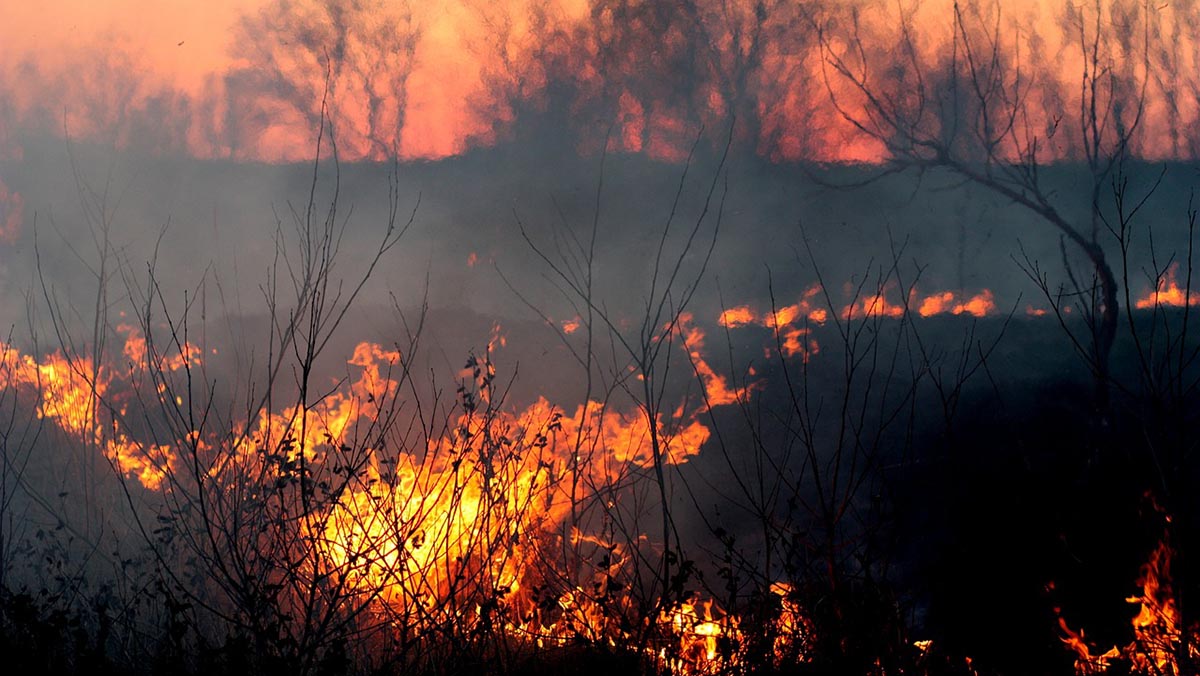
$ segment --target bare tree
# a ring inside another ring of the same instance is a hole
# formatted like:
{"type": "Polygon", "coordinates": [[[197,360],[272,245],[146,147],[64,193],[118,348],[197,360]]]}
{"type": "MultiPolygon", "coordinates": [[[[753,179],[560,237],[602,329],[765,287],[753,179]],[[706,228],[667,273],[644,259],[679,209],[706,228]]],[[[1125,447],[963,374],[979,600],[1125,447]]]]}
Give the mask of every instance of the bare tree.
{"type": "Polygon", "coordinates": [[[399,148],[407,111],[409,77],[413,71],[420,30],[411,7],[406,2],[394,3],[381,0],[309,0],[294,2],[275,1],[243,21],[235,55],[254,65],[230,74],[232,121],[231,138],[239,139],[235,146],[250,144],[266,127],[279,125],[308,130],[326,123],[321,116],[328,111],[344,156],[379,160],[394,156],[399,148]],[[321,101],[329,102],[330,110],[322,111],[321,101]],[[327,86],[330,96],[322,96],[327,86]]]}
{"type": "Polygon", "coordinates": [[[597,147],[606,124],[593,123],[611,120],[614,132],[604,138],[618,151],[642,151],[684,160],[695,128],[724,129],[735,123],[732,154],[750,156],[776,144],[787,129],[785,110],[800,100],[816,100],[803,55],[816,47],[815,36],[806,30],[801,5],[773,0],[742,1],[706,0],[666,3],[637,0],[603,0],[590,3],[583,19],[573,19],[544,6],[514,9],[481,3],[473,9],[487,29],[483,42],[471,47],[485,66],[486,95],[480,99],[481,112],[502,124],[512,124],[513,109],[571,111],[571,121],[556,119],[551,122],[568,124],[590,149],[597,147]]]}
{"type": "Polygon", "coordinates": [[[951,19],[953,34],[946,51],[932,62],[923,54],[912,13],[901,11],[894,35],[874,35],[855,10],[835,21],[814,15],[814,28],[820,36],[824,57],[824,75],[830,97],[842,117],[883,149],[887,172],[944,170],[957,177],[986,188],[1028,210],[1086,259],[1087,275],[1077,275],[1064,248],[1064,262],[1070,282],[1062,300],[1077,303],[1088,323],[1087,337],[1078,341],[1095,380],[1096,404],[1102,416],[1109,405],[1109,359],[1118,328],[1120,287],[1105,246],[1106,189],[1122,161],[1130,157],[1145,111],[1152,7],[1140,4],[1125,14],[1130,23],[1113,25],[1106,12],[1116,7],[1097,2],[1093,7],[1068,7],[1062,16],[1081,58],[1077,110],[1048,98],[1054,88],[1039,80],[1029,61],[1049,56],[1035,51],[1023,37],[1034,28],[1010,24],[1000,3],[955,3],[951,19]],[[1045,164],[1065,154],[1078,153],[1092,177],[1087,214],[1075,216],[1064,199],[1046,186],[1041,170],[1045,164]]]}

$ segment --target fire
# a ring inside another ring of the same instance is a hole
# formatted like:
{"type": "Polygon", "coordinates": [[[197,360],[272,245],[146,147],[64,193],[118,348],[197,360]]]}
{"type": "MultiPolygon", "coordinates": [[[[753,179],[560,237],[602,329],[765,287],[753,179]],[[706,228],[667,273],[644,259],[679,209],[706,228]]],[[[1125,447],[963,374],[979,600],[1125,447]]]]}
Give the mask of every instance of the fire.
{"type": "Polygon", "coordinates": [[[718,323],[722,326],[728,328],[734,328],[756,322],[756,316],[752,309],[746,305],[736,307],[727,309],[722,312],[718,319],[718,323]]]}
{"type": "Polygon", "coordinates": [[[779,340],[781,353],[787,357],[799,357],[806,361],[820,351],[819,343],[812,335],[811,327],[824,325],[828,318],[828,311],[818,304],[822,288],[819,284],[813,284],[806,289],[797,303],[774,309],[759,316],[748,304],[725,309],[718,317],[718,323],[727,329],[750,325],[757,325],[774,330],[779,340]]]}
{"type": "MultiPolygon", "coordinates": [[[[665,463],[680,464],[697,454],[711,433],[698,419],[707,407],[726,405],[748,395],[730,387],[703,358],[704,334],[686,314],[679,319],[677,330],[707,392],[707,404],[688,414],[681,405],[672,417],[649,421],[643,411],[624,413],[595,400],[566,411],[541,398],[520,411],[502,411],[488,393],[496,372],[487,357],[470,359],[467,371],[480,395],[464,408],[447,433],[431,439],[423,454],[373,449],[369,466],[328,512],[308,525],[328,544],[323,565],[342,574],[351,585],[378,593],[387,613],[419,621],[410,630],[432,632],[441,621],[470,626],[499,613],[508,632],[542,646],[575,640],[628,642],[630,629],[613,618],[627,601],[621,596],[604,601],[616,589],[630,555],[623,545],[583,531],[569,518],[581,502],[580,487],[592,495],[581,496],[584,506],[599,500],[603,510],[615,509],[612,493],[636,474],[654,467],[651,438],[659,438],[665,463]],[[552,605],[537,602],[534,593],[554,583],[544,575],[545,549],[568,524],[570,547],[588,546],[606,553],[587,584],[559,590],[552,605]]],[[[655,655],[672,668],[685,673],[709,673],[722,661],[718,641],[741,642],[737,618],[718,611],[710,601],[688,601],[660,611],[658,627],[676,643],[655,655]]],[[[396,355],[364,342],[355,350],[365,374],[345,397],[353,402],[368,391],[395,392],[386,374],[396,355]]],[[[787,600],[781,622],[793,629],[803,621],[797,608],[787,600]]],[[[342,429],[317,421],[328,445],[336,444],[342,429]]],[[[349,427],[367,409],[350,406],[349,427]]],[[[339,393],[330,398],[335,409],[343,402],[339,393]]],[[[280,426],[288,415],[270,421],[280,426]]],[[[275,436],[296,432],[275,430],[275,436]]]]}
{"type": "MultiPolygon", "coordinates": [[[[663,339],[687,356],[705,396],[702,403],[686,398],[652,416],[637,405],[628,410],[601,399],[564,407],[541,397],[522,407],[509,406],[492,388],[498,374],[490,356],[506,344],[502,327],[493,325],[484,357],[470,357],[462,374],[458,405],[442,430],[427,430],[417,443],[376,433],[378,424],[401,395],[405,356],[397,349],[360,341],[345,362],[349,375],[330,382],[313,401],[259,411],[228,429],[185,433],[172,444],[146,444],[123,426],[125,381],[149,375],[163,401],[187,406],[166,376],[204,368],[203,355],[217,350],[183,341],[164,351],[142,329],[121,323],[123,369],[55,352],[40,359],[0,344],[0,384],[36,395],[38,414],[80,442],[97,447],[119,473],[164,496],[186,488],[189,480],[207,480],[222,488],[253,476],[262,491],[325,469],[337,476],[342,449],[362,448],[365,460],[324,503],[295,516],[294,533],[315,544],[302,563],[306,573],[372,599],[370,614],[417,636],[455,628],[501,627],[506,636],[538,646],[566,645],[578,640],[629,646],[639,636],[637,648],[676,673],[703,674],[738,670],[752,639],[746,617],[695,594],[654,608],[651,618],[642,617],[627,592],[634,564],[664,553],[645,532],[618,538],[606,527],[634,508],[627,492],[659,465],[678,466],[693,460],[713,434],[704,422],[711,408],[747,402],[757,384],[735,385],[708,359],[705,332],[687,312],[665,327],[663,339]],[[572,568],[563,568],[562,551],[577,552],[572,568]],[[198,457],[198,477],[179,471],[198,457]]],[[[762,313],[743,305],[721,312],[716,321],[728,328],[756,325],[775,330],[784,356],[811,358],[819,349],[809,330],[828,322],[828,310],[818,305],[823,288],[813,284],[794,303],[762,313]]],[[[801,659],[812,629],[788,584],[776,582],[769,590],[774,612],[769,618],[775,659],[801,659]]],[[[922,316],[940,313],[985,315],[995,308],[990,291],[967,297],[943,291],[911,304],[922,316]]],[[[1179,634],[1173,606],[1160,601],[1151,615],[1135,621],[1140,637],[1179,634]]],[[[1153,559],[1143,595],[1143,612],[1163,591],[1169,558],[1165,553],[1153,559]]],[[[862,311],[896,316],[881,293],[858,304],[846,316],[857,319],[862,311]]],[[[1144,651],[1150,661],[1168,653],[1144,651]]]]}
{"type": "Polygon", "coordinates": [[[689,313],[684,313],[679,317],[678,330],[682,338],[689,357],[704,387],[707,407],[727,405],[746,400],[747,392],[746,388],[729,388],[726,378],[716,372],[703,355],[705,336],[704,332],[693,324],[693,316],[689,313]]]}
{"type": "Polygon", "coordinates": [[[1159,543],[1142,568],[1139,578],[1140,594],[1126,598],[1128,603],[1139,607],[1138,613],[1131,621],[1134,637],[1133,641],[1124,647],[1115,646],[1101,654],[1093,655],[1091,646],[1086,642],[1083,630],[1073,631],[1060,615],[1059,624],[1064,634],[1062,641],[1077,656],[1075,664],[1077,674],[1084,676],[1105,673],[1119,661],[1127,663],[1132,673],[1175,675],[1183,674],[1178,661],[1181,650],[1186,645],[1190,660],[1200,659],[1200,626],[1182,627],[1175,594],[1172,588],[1171,565],[1174,552],[1165,536],[1159,543]]]}
{"type": "Polygon", "coordinates": [[[1044,316],[1049,312],[1044,308],[1039,308],[1032,305],[1026,305],[1025,310],[1025,314],[1030,317],[1040,317],[1044,316]]]}
{"type": "Polygon", "coordinates": [[[861,298],[857,302],[846,305],[841,313],[843,318],[847,320],[881,317],[898,318],[904,315],[906,311],[904,305],[895,305],[887,300],[885,292],[881,291],[874,294],[869,294],[861,298]]]}
{"type": "Polygon", "coordinates": [[[660,614],[660,622],[669,626],[673,634],[679,637],[679,659],[686,664],[702,664],[714,662],[717,658],[718,639],[736,630],[736,618],[727,618],[723,624],[713,620],[712,601],[706,601],[698,605],[686,600],[669,612],[665,611],[660,614]]]}
{"type": "Polygon", "coordinates": [[[996,306],[992,292],[986,289],[978,294],[969,298],[961,298],[955,293],[948,291],[933,294],[924,298],[918,308],[918,314],[923,317],[947,313],[956,315],[967,314],[977,317],[983,317],[993,312],[996,306]]]}
{"type": "Polygon", "coordinates": [[[119,421],[120,413],[105,409],[104,401],[111,384],[111,372],[102,368],[96,368],[92,360],[84,358],[68,358],[61,353],[53,353],[39,360],[0,342],[0,387],[33,393],[38,398],[37,413],[40,418],[53,421],[61,430],[79,443],[99,448],[121,474],[136,479],[149,490],[160,488],[175,457],[171,449],[164,445],[137,443],[122,430],[119,421]]]}
{"type": "MultiPolygon", "coordinates": [[[[659,653],[672,668],[679,672],[692,674],[725,673],[742,665],[739,651],[748,638],[742,619],[735,615],[720,611],[712,601],[685,600],[660,613],[658,623],[667,628],[676,640],[672,654],[665,649],[659,653]]],[[[791,652],[792,659],[805,660],[805,645],[811,637],[812,626],[792,597],[793,588],[788,583],[776,582],[770,585],[768,592],[770,599],[778,605],[777,610],[759,631],[768,631],[774,638],[774,660],[780,660],[791,652]]]]}
{"type": "MultiPolygon", "coordinates": [[[[561,588],[552,612],[538,605],[532,589],[547,586],[545,550],[567,526],[570,546],[603,549],[608,563],[595,569],[596,581],[616,580],[629,556],[623,546],[587,533],[569,515],[582,503],[614,510],[617,493],[634,477],[655,467],[657,452],[668,465],[683,464],[698,453],[711,434],[699,418],[708,407],[727,405],[748,394],[730,386],[703,357],[705,334],[685,314],[674,327],[707,392],[707,405],[649,419],[643,410],[622,411],[605,402],[591,401],[566,410],[541,397],[521,410],[503,410],[490,391],[496,370],[487,357],[469,360],[462,410],[443,433],[430,437],[424,449],[397,450],[385,438],[368,444],[369,462],[326,509],[299,516],[302,531],[323,544],[309,565],[315,574],[335,574],[362,593],[379,595],[381,617],[422,617],[407,630],[434,631],[439,622],[482,623],[490,613],[500,613],[513,635],[560,643],[581,635],[593,640],[629,640],[598,597],[597,585],[561,588]]],[[[169,373],[201,367],[202,348],[188,343],[161,355],[138,328],[122,324],[124,371],[55,353],[40,359],[0,344],[0,385],[36,394],[39,414],[79,441],[99,447],[122,475],[134,478],[150,491],[170,492],[181,487],[176,455],[185,446],[216,460],[202,460],[210,479],[223,487],[241,476],[261,476],[260,464],[278,462],[282,471],[301,462],[317,467],[335,461],[335,450],[359,442],[398,394],[401,353],[374,343],[360,342],[347,361],[355,376],[335,383],[316,403],[262,412],[238,431],[194,433],[172,445],[144,444],[122,430],[121,375],[154,374],[158,396],[178,403],[177,393],[163,386],[169,373]]],[[[716,638],[734,624],[715,621],[711,601],[662,611],[661,630],[681,642],[680,664],[696,665],[716,659],[716,638]]],[[[505,341],[499,326],[493,328],[488,355],[505,341]]]]}
{"type": "MultiPolygon", "coordinates": [[[[159,354],[155,356],[155,363],[150,365],[151,369],[159,371],[177,371],[186,367],[194,368],[200,365],[203,351],[197,346],[184,342],[177,351],[173,351],[167,354],[159,354]]],[[[136,368],[140,369],[145,368],[147,356],[147,344],[139,329],[127,324],[118,324],[116,330],[118,334],[124,334],[126,338],[123,348],[123,353],[136,368]]]]}
{"type": "Polygon", "coordinates": [[[1156,288],[1145,296],[1135,301],[1135,308],[1140,309],[1151,309],[1168,306],[1173,307],[1183,307],[1200,304],[1200,296],[1191,293],[1189,289],[1180,288],[1177,281],[1178,262],[1173,262],[1157,280],[1156,288]]]}
{"type": "MultiPolygon", "coordinates": [[[[170,445],[144,444],[123,429],[122,379],[151,374],[162,402],[183,402],[166,383],[170,374],[203,367],[202,348],[185,343],[162,354],[140,329],[122,323],[124,370],[54,353],[40,359],[0,344],[0,386],[36,395],[39,415],[82,443],[96,445],[122,474],[163,495],[189,488],[189,480],[211,481],[218,491],[254,476],[251,491],[285,490],[289,475],[300,480],[338,462],[342,448],[364,447],[368,459],[323,506],[288,517],[313,549],[305,555],[304,570],[376,600],[370,612],[410,633],[436,632],[447,622],[461,628],[499,624],[510,637],[542,646],[584,641],[630,644],[639,628],[628,620],[639,612],[621,589],[628,588],[631,562],[654,553],[656,545],[645,535],[618,541],[597,527],[621,514],[622,493],[657,464],[679,465],[693,459],[711,436],[701,417],[711,408],[745,400],[749,388],[734,388],[705,358],[705,332],[685,313],[671,327],[707,394],[703,405],[681,403],[673,412],[650,418],[642,408],[627,411],[595,399],[566,409],[541,398],[520,409],[509,409],[491,389],[496,373],[488,352],[467,362],[459,411],[442,432],[431,434],[416,448],[372,432],[390,402],[398,401],[403,358],[398,350],[360,341],[346,362],[353,375],[337,381],[314,403],[264,411],[229,430],[192,431],[170,445]],[[553,557],[562,547],[603,556],[584,560],[578,570],[561,570],[553,557]],[[177,455],[195,453],[182,465],[177,455]]],[[[691,598],[657,609],[645,655],[680,674],[714,673],[737,663],[738,647],[746,642],[739,619],[709,599],[691,598]]],[[[781,637],[798,637],[808,627],[786,584],[772,586],[781,609],[776,618],[781,637]]],[[[503,343],[498,325],[490,336],[492,348],[503,343]]]]}
{"type": "MultiPolygon", "coordinates": [[[[774,330],[779,340],[781,353],[787,357],[799,356],[806,361],[820,352],[820,345],[812,333],[813,327],[823,326],[828,320],[830,311],[819,303],[823,289],[820,284],[812,284],[804,291],[799,302],[759,314],[750,305],[741,305],[723,310],[717,320],[720,325],[729,329],[752,325],[762,326],[774,330]]],[[[984,317],[994,314],[997,307],[993,292],[986,288],[971,296],[950,291],[937,292],[922,297],[912,288],[907,306],[888,300],[888,289],[881,289],[876,293],[864,295],[855,302],[844,306],[840,314],[843,320],[870,318],[900,318],[913,309],[921,318],[944,314],[984,317]]]]}
{"type": "Polygon", "coordinates": [[[872,294],[867,294],[843,308],[842,317],[847,320],[878,317],[899,318],[914,310],[920,317],[929,317],[943,314],[960,315],[969,315],[980,318],[994,314],[997,307],[992,290],[984,289],[974,295],[968,296],[950,291],[943,291],[921,296],[914,287],[910,291],[907,305],[893,302],[888,299],[888,290],[884,289],[872,294]]]}

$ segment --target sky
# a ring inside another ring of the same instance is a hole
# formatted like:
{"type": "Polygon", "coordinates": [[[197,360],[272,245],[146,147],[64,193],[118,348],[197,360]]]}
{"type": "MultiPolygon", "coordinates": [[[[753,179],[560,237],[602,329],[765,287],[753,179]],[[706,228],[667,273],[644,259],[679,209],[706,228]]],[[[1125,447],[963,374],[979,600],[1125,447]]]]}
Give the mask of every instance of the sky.
{"type": "MultiPolygon", "coordinates": [[[[679,102],[664,102],[653,89],[669,91],[681,75],[656,61],[673,36],[648,32],[606,57],[603,44],[617,25],[646,19],[601,12],[586,0],[508,0],[502,4],[477,0],[438,0],[410,3],[407,25],[401,3],[386,0],[47,0],[43,2],[8,2],[0,33],[0,158],[19,153],[22,136],[35,131],[125,146],[141,144],[159,152],[271,162],[304,160],[310,157],[323,67],[293,47],[306,36],[314,53],[328,50],[337,39],[327,28],[330,6],[361,7],[355,30],[410,26],[418,36],[407,60],[393,40],[380,49],[366,38],[351,45],[347,62],[376,69],[366,76],[342,72],[332,94],[345,157],[362,159],[439,158],[502,140],[517,103],[539,102],[546,78],[534,55],[542,50],[560,58],[582,96],[607,97],[613,103],[603,113],[616,127],[617,149],[682,160],[696,119],[683,119],[679,102]],[[268,78],[266,55],[277,56],[309,94],[306,102],[280,101],[280,80],[268,78]],[[540,36],[557,30],[559,42],[549,50],[540,36]],[[373,77],[381,99],[371,103],[367,85],[373,77]],[[648,93],[637,78],[657,77],[648,93]]],[[[837,110],[813,101],[823,97],[821,59],[812,39],[768,49],[766,65],[749,89],[764,123],[759,151],[772,159],[879,160],[881,149],[856,138],[837,110]]],[[[1001,20],[1020,46],[1021,69],[1055,83],[1052,99],[1070,111],[1080,89],[1079,34],[1102,28],[1118,52],[1127,38],[1135,47],[1141,36],[1127,26],[1144,5],[1126,0],[1105,0],[1096,24],[1079,25],[1060,0],[1003,0],[1001,20]]],[[[1165,62],[1157,66],[1146,124],[1186,130],[1197,115],[1194,95],[1200,90],[1195,44],[1200,32],[1200,10],[1190,0],[1155,6],[1152,25],[1165,62]]],[[[948,58],[953,32],[954,0],[901,3],[855,0],[867,28],[894,30],[899,5],[910,18],[923,60],[932,64],[948,58]]],[[[729,104],[700,92],[700,122],[712,123],[729,104]]],[[[1175,132],[1161,132],[1162,143],[1143,152],[1162,157],[1183,155],[1175,132]]],[[[779,16],[785,7],[816,8],[818,3],[781,2],[769,12],[779,16]]],[[[727,0],[751,17],[750,0],[727,0]]],[[[878,59],[895,60],[900,52],[884,49],[878,59]]],[[[717,7],[726,0],[704,0],[703,7],[717,7]]],[[[583,110],[576,99],[571,116],[583,110]]]]}
{"type": "Polygon", "coordinates": [[[232,63],[229,44],[235,24],[244,15],[266,4],[264,0],[46,0],[37,2],[10,2],[5,9],[6,20],[0,24],[0,60],[10,63],[27,58],[51,65],[59,55],[82,48],[103,49],[106,45],[119,46],[139,56],[139,66],[155,77],[170,81],[187,91],[198,91],[207,76],[226,70],[232,63]]]}

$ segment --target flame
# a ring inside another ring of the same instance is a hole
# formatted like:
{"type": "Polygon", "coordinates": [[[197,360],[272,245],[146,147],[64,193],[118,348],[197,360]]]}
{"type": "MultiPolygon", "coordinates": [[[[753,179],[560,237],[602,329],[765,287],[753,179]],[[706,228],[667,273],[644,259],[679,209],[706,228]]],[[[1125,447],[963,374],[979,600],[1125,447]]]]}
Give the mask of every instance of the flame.
{"type": "MultiPolygon", "coordinates": [[[[623,411],[606,402],[590,401],[565,410],[542,397],[524,408],[508,410],[489,393],[496,373],[488,352],[467,362],[461,410],[442,433],[429,436],[423,448],[397,447],[368,432],[399,394],[402,354],[373,342],[359,342],[346,362],[354,376],[337,381],[313,404],[266,410],[232,430],[192,432],[170,445],[143,444],[121,429],[123,378],[151,374],[160,385],[170,373],[203,367],[201,347],[185,343],[162,355],[138,327],[119,325],[127,368],[96,367],[93,361],[55,353],[39,359],[0,343],[0,386],[36,394],[39,414],[73,437],[100,449],[121,474],[138,480],[147,490],[168,493],[185,487],[177,455],[187,449],[206,458],[199,462],[215,486],[238,485],[239,477],[263,477],[267,463],[278,463],[279,480],[302,460],[313,468],[335,463],[340,448],[366,443],[367,461],[325,507],[296,516],[296,527],[315,547],[304,564],[309,573],[335,579],[354,593],[379,599],[369,611],[416,634],[435,631],[446,622],[462,628],[498,620],[506,633],[537,645],[566,645],[579,640],[629,645],[635,638],[637,609],[627,594],[629,565],[655,546],[645,535],[615,543],[572,514],[576,509],[620,510],[621,492],[656,466],[656,453],[668,466],[689,462],[707,442],[711,432],[700,420],[709,408],[731,404],[749,396],[748,388],[733,388],[704,357],[705,333],[685,313],[673,327],[708,396],[703,406],[681,404],[671,413],[649,418],[644,410],[623,411]],[[550,570],[552,549],[564,546],[603,553],[603,558],[576,571],[550,570]]],[[[739,618],[708,599],[691,598],[660,609],[646,655],[681,674],[707,674],[738,665],[738,648],[746,643],[739,618]]],[[[773,585],[781,609],[775,621],[780,649],[809,629],[786,584],[773,585]]],[[[158,388],[163,401],[181,401],[171,388],[158,388]]],[[[490,337],[493,347],[503,341],[499,325],[490,337]]]]}
{"type": "MultiPolygon", "coordinates": [[[[150,365],[152,369],[159,371],[177,371],[186,367],[198,367],[201,363],[202,349],[185,341],[178,349],[166,354],[155,354],[155,363],[150,365]]],[[[130,325],[121,323],[116,326],[117,333],[127,335],[122,351],[132,365],[140,369],[147,365],[147,344],[139,329],[130,325]]]]}
{"type": "MultiPolygon", "coordinates": [[[[132,385],[121,380],[151,374],[163,401],[186,405],[164,376],[204,368],[203,353],[217,350],[181,341],[165,351],[140,328],[121,323],[123,369],[54,353],[38,359],[0,344],[0,385],[37,395],[38,414],[75,438],[100,450],[120,473],[163,495],[181,488],[178,456],[191,451],[218,460],[198,463],[217,486],[231,485],[241,477],[273,477],[262,470],[276,462],[278,480],[298,466],[334,468],[341,448],[364,448],[366,462],[324,506],[296,516],[296,529],[316,546],[304,564],[309,572],[373,599],[369,612],[416,634],[440,632],[448,623],[466,630],[487,623],[536,646],[565,645],[581,640],[627,646],[648,626],[651,638],[641,649],[668,669],[689,675],[741,671],[750,639],[747,621],[709,598],[691,597],[658,607],[656,617],[644,618],[627,593],[631,566],[655,551],[656,544],[645,534],[617,542],[597,524],[620,514],[624,493],[659,466],[691,462],[712,435],[703,421],[711,408],[748,401],[756,385],[734,386],[706,357],[706,334],[686,312],[663,330],[688,357],[706,397],[701,405],[686,399],[651,416],[642,407],[624,411],[610,402],[592,400],[564,408],[541,396],[525,407],[510,407],[491,391],[497,373],[490,356],[506,343],[501,325],[493,325],[485,355],[469,359],[462,374],[461,405],[442,432],[432,431],[416,446],[372,433],[402,391],[398,377],[406,364],[399,350],[360,341],[345,362],[351,375],[331,382],[316,401],[261,411],[230,429],[186,433],[172,444],[148,444],[123,428],[122,393],[132,385]],[[565,548],[601,554],[565,571],[558,557],[565,548]]],[[[777,330],[784,354],[814,356],[818,348],[806,331],[827,321],[828,313],[816,304],[823,289],[813,284],[795,303],[760,314],[746,305],[722,312],[717,321],[730,328],[754,324],[777,330]]],[[[776,610],[769,628],[776,659],[803,659],[812,628],[789,585],[779,582],[769,587],[776,610]]],[[[967,298],[937,293],[941,312],[974,313],[974,307],[993,307],[989,291],[967,298]]],[[[1157,619],[1138,620],[1141,632],[1159,631],[1157,619]]],[[[1159,598],[1165,592],[1146,583],[1145,598],[1159,598]]],[[[1154,563],[1157,579],[1166,578],[1165,564],[1154,563]]]]}
{"type": "Polygon", "coordinates": [[[756,322],[756,317],[752,309],[746,305],[726,309],[718,316],[718,323],[722,326],[728,328],[734,328],[756,322]]]}
{"type": "Polygon", "coordinates": [[[1076,656],[1075,669],[1080,676],[1103,674],[1118,660],[1126,661],[1133,673],[1177,675],[1181,673],[1178,657],[1186,638],[1191,661],[1200,658],[1200,626],[1191,626],[1185,630],[1181,624],[1174,591],[1171,585],[1171,564],[1174,552],[1165,536],[1158,544],[1141,570],[1138,583],[1141,590],[1139,594],[1126,598],[1127,602],[1140,608],[1131,622],[1134,640],[1123,648],[1115,646],[1098,655],[1092,655],[1092,647],[1087,643],[1083,630],[1073,631],[1060,615],[1059,624],[1064,634],[1062,641],[1076,656]]]}
{"type": "Polygon", "coordinates": [[[1157,280],[1156,288],[1145,296],[1135,301],[1135,308],[1140,309],[1151,309],[1168,306],[1173,307],[1181,307],[1200,304],[1200,295],[1192,294],[1190,290],[1181,288],[1177,283],[1178,262],[1173,262],[1157,280]]]}
{"type": "Polygon", "coordinates": [[[138,443],[120,429],[119,412],[107,411],[103,402],[111,384],[111,375],[108,370],[96,368],[92,360],[78,357],[69,358],[58,352],[46,356],[40,361],[0,342],[0,387],[35,393],[38,399],[37,416],[52,421],[66,434],[81,443],[99,448],[120,473],[136,479],[147,488],[154,490],[160,488],[175,458],[171,448],[165,445],[138,443]]]}
{"type": "MultiPolygon", "coordinates": [[[[676,640],[670,652],[665,649],[659,653],[669,667],[680,673],[693,674],[725,673],[745,666],[738,650],[749,638],[742,626],[742,620],[738,616],[721,611],[712,600],[684,600],[660,612],[658,620],[660,626],[666,627],[676,640]]],[[[792,597],[793,588],[785,582],[773,582],[768,589],[770,595],[778,604],[778,611],[761,630],[769,632],[774,638],[774,659],[781,661],[789,652],[790,643],[800,650],[789,659],[804,661],[806,657],[804,646],[812,630],[811,624],[792,597]]]]}
{"type": "Polygon", "coordinates": [[[722,327],[733,328],[749,325],[757,325],[774,330],[779,340],[781,353],[787,357],[799,357],[806,362],[820,351],[819,342],[812,336],[811,325],[821,326],[827,321],[828,313],[826,309],[818,305],[818,297],[822,291],[821,284],[812,284],[805,290],[797,303],[774,309],[759,316],[748,304],[725,309],[718,317],[718,322],[722,327]]]}
{"type": "Polygon", "coordinates": [[[867,294],[843,308],[842,317],[847,320],[879,317],[900,318],[910,309],[914,309],[920,317],[929,317],[942,314],[961,315],[965,314],[980,318],[994,314],[997,308],[992,290],[984,289],[970,297],[950,291],[943,291],[921,296],[915,288],[910,290],[907,307],[888,300],[888,289],[883,289],[873,294],[867,294]]]}
{"type": "Polygon", "coordinates": [[[983,317],[994,312],[996,306],[992,292],[986,289],[978,294],[969,298],[960,299],[957,294],[947,291],[933,294],[924,298],[918,308],[918,314],[923,317],[947,313],[956,315],[967,314],[977,317],[983,317]]]}
{"type": "Polygon", "coordinates": [[[848,320],[880,317],[899,318],[905,314],[905,309],[903,305],[894,305],[887,300],[884,292],[866,295],[855,303],[845,306],[842,312],[842,318],[848,320]]]}
{"type": "Polygon", "coordinates": [[[703,355],[705,336],[704,332],[694,325],[694,317],[689,313],[684,313],[679,317],[678,330],[683,340],[685,348],[704,387],[707,407],[722,406],[746,400],[747,388],[729,388],[726,378],[716,372],[703,355]]]}
{"type": "Polygon", "coordinates": [[[729,618],[723,623],[714,622],[712,610],[712,600],[701,602],[698,608],[693,602],[683,601],[670,611],[663,611],[660,615],[660,623],[668,624],[673,634],[679,637],[679,660],[686,664],[704,664],[717,661],[717,640],[721,637],[736,630],[736,618],[729,618]]]}

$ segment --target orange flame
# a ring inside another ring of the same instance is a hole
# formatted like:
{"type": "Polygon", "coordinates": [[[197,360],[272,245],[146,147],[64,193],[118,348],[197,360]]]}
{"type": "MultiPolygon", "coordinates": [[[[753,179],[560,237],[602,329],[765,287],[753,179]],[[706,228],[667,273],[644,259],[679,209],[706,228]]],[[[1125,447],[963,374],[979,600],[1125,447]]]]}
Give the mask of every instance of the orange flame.
{"type": "Polygon", "coordinates": [[[122,475],[133,477],[149,489],[159,489],[175,457],[168,446],[135,442],[122,432],[116,416],[105,410],[104,397],[111,384],[109,371],[95,368],[91,359],[65,357],[60,353],[51,354],[38,361],[8,345],[0,343],[0,386],[34,393],[38,398],[37,414],[41,418],[54,421],[61,430],[79,442],[99,447],[122,475]]]}
{"type": "Polygon", "coordinates": [[[1200,295],[1190,293],[1190,290],[1181,288],[1177,283],[1178,262],[1174,262],[1158,279],[1155,290],[1135,301],[1135,308],[1140,309],[1152,309],[1165,306],[1180,307],[1200,304],[1200,295]]]}
{"type": "Polygon", "coordinates": [[[820,346],[816,339],[812,337],[811,325],[822,325],[827,321],[828,313],[826,309],[817,305],[818,297],[822,290],[821,284],[813,284],[806,289],[797,303],[779,308],[759,316],[747,305],[738,306],[724,310],[718,317],[718,323],[727,328],[735,328],[747,325],[758,325],[774,330],[780,341],[780,349],[784,356],[791,357],[799,356],[805,361],[820,352],[820,346]]]}
{"type": "Polygon", "coordinates": [[[1073,631],[1060,615],[1058,624],[1064,633],[1063,642],[1077,656],[1075,665],[1077,674],[1087,676],[1105,673],[1118,659],[1126,661],[1134,673],[1181,675],[1178,656],[1186,638],[1191,660],[1200,659],[1200,626],[1192,626],[1186,630],[1180,626],[1180,618],[1171,584],[1170,566],[1174,552],[1165,536],[1142,567],[1138,584],[1141,588],[1140,594],[1126,598],[1129,604],[1139,605],[1139,613],[1131,620],[1134,636],[1133,641],[1123,648],[1115,646],[1099,655],[1093,655],[1091,646],[1086,642],[1083,630],[1073,631]]]}
{"type": "Polygon", "coordinates": [[[881,317],[898,318],[905,314],[905,309],[903,305],[894,305],[888,301],[884,293],[867,295],[856,302],[848,305],[843,309],[842,316],[846,320],[881,317]]]}

